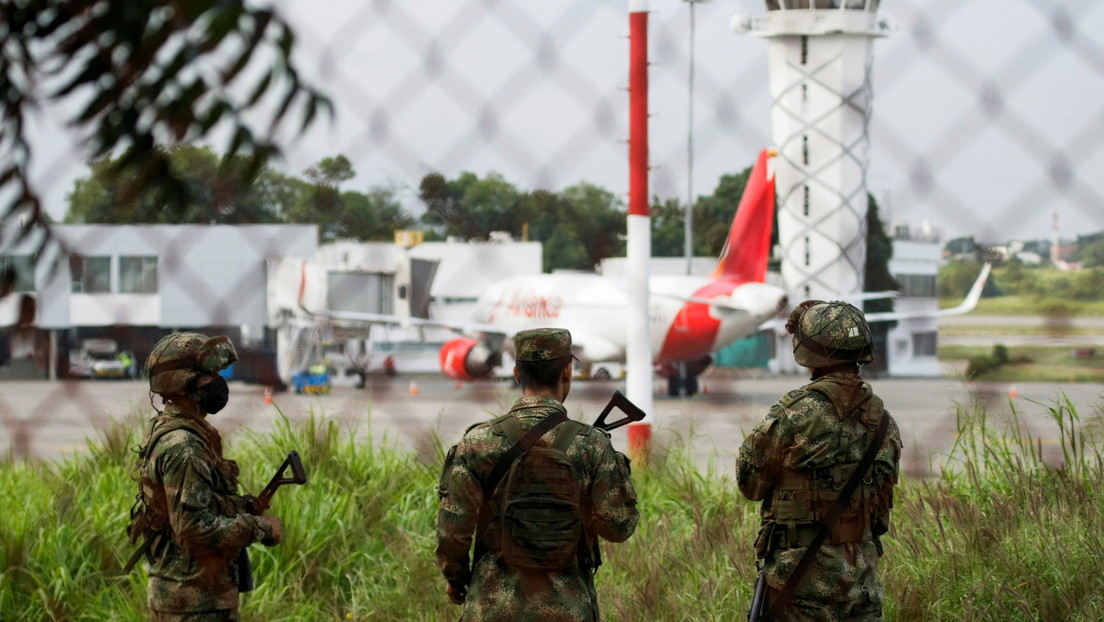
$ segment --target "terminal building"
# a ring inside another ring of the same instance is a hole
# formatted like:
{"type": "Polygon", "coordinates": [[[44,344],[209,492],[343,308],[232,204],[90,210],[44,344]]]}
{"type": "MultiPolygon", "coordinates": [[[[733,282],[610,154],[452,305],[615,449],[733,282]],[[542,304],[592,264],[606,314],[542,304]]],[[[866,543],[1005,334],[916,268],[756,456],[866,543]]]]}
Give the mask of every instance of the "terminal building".
{"type": "Polygon", "coordinates": [[[0,326],[6,327],[0,345],[0,377],[26,377],[57,378],[85,371],[72,357],[88,355],[103,359],[106,342],[113,342],[116,353],[132,361],[122,373],[133,374],[160,337],[176,330],[197,330],[229,335],[242,349],[271,347],[273,335],[265,293],[268,280],[265,260],[270,257],[313,257],[317,250],[318,231],[315,225],[52,225],[52,240],[43,246],[43,230],[17,241],[14,222],[0,230],[0,260],[13,267],[16,275],[14,292],[0,300],[0,326]],[[37,262],[32,258],[41,245],[45,250],[37,262]],[[98,347],[87,352],[86,342],[92,342],[98,347]]]}

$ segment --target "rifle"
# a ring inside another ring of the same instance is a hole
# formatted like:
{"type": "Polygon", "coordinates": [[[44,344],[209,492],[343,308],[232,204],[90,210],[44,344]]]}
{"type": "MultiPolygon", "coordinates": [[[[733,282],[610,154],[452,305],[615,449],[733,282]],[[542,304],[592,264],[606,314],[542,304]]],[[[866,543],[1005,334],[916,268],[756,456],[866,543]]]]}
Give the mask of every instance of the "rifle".
{"type": "MultiPolygon", "coordinates": [[[[307,475],[297,451],[292,449],[285,460],[267,485],[257,497],[247,498],[246,509],[250,514],[260,516],[267,510],[276,491],[285,484],[294,484],[301,485],[307,483],[307,475]],[[283,474],[290,467],[292,471],[291,477],[287,477],[283,474]]],[[[237,561],[237,587],[239,592],[248,592],[254,589],[252,570],[247,548],[243,547],[239,553],[237,561]]]]}
{"type": "Polygon", "coordinates": [[[765,570],[761,568],[755,585],[752,599],[747,618],[748,622],[762,622],[764,613],[766,609],[766,599],[767,586],[765,570]]]}
{"type": "MultiPolygon", "coordinates": [[[[601,429],[608,432],[631,423],[640,421],[645,418],[646,413],[631,401],[619,390],[615,390],[609,401],[593,424],[593,427],[601,429]],[[625,414],[624,418],[611,422],[606,422],[606,418],[613,408],[617,408],[625,414]]],[[[602,564],[600,544],[597,538],[592,536],[587,528],[586,539],[590,547],[591,560],[594,565],[593,571],[596,572],[598,567],[602,564]]]]}
{"type": "Polygon", "coordinates": [[[625,395],[617,389],[599,416],[592,425],[594,427],[609,431],[621,427],[630,423],[639,421],[645,418],[646,414],[643,410],[630,401],[625,395]],[[622,419],[612,422],[607,423],[605,420],[607,416],[615,406],[627,416],[622,419]]]}

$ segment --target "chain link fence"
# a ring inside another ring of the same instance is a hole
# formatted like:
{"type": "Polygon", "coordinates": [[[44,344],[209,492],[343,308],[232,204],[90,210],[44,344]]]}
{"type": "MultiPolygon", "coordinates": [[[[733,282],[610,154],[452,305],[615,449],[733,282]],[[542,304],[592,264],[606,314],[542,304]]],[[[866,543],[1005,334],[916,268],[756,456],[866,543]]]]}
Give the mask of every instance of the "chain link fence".
{"type": "MultiPolygon", "coordinates": [[[[333,99],[336,115],[299,136],[286,135],[284,168],[295,175],[326,156],[345,155],[358,173],[348,187],[388,186],[396,190],[409,211],[420,212],[417,187],[424,174],[495,173],[522,189],[561,189],[585,180],[623,196],[628,186],[628,20],[625,0],[566,0],[540,3],[511,0],[329,0],[323,3],[293,0],[279,6],[297,32],[296,56],[301,74],[333,99]]],[[[882,3],[879,14],[893,23],[893,35],[875,42],[868,188],[882,204],[884,221],[933,224],[948,237],[973,235],[981,242],[1048,238],[1057,212],[1063,239],[1104,230],[1104,117],[1104,5],[1094,0],[895,0],[882,3]]],[[[741,172],[772,139],[765,41],[729,28],[733,13],[763,14],[760,2],[652,0],[650,8],[651,195],[682,202],[712,192],[722,174],[741,172]]],[[[0,389],[0,450],[16,456],[49,455],[66,444],[39,437],[70,425],[85,432],[104,420],[103,412],[82,412],[90,396],[83,381],[63,381],[25,395],[0,389]]],[[[75,179],[89,175],[80,148],[63,128],[65,115],[55,109],[35,122],[33,175],[50,214],[60,221],[75,179]]],[[[1,344],[13,355],[6,366],[25,364],[35,378],[64,363],[47,356],[51,338],[41,330],[12,325],[1,344]]],[[[161,330],[192,327],[241,333],[241,327],[184,324],[129,331],[131,318],[120,315],[115,323],[96,320],[103,336],[119,336],[141,361],[161,330]]],[[[162,269],[181,271],[184,296],[211,297],[209,274],[192,274],[180,244],[148,252],[160,257],[162,269]]],[[[225,311],[266,296],[264,289],[235,287],[212,304],[225,311]]],[[[120,410],[148,411],[139,386],[120,410]]],[[[16,323],[19,294],[7,297],[8,322],[16,323]]],[[[88,319],[73,315],[71,325],[79,330],[88,319]]],[[[67,275],[61,290],[80,280],[67,275]]]]}

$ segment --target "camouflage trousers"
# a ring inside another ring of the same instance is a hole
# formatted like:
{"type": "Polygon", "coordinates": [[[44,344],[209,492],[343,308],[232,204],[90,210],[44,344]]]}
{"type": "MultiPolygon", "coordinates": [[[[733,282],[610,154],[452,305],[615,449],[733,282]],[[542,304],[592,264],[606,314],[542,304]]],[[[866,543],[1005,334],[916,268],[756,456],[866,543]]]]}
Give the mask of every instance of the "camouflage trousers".
{"type": "Polygon", "coordinates": [[[216,611],[188,613],[170,613],[154,611],[150,611],[150,618],[151,622],[240,622],[239,612],[235,610],[220,610],[216,611]]]}
{"type": "MultiPolygon", "coordinates": [[[[778,616],[778,620],[788,622],[882,622],[882,602],[873,600],[865,593],[859,600],[827,603],[800,599],[792,599],[791,604],[778,616]]],[[[773,603],[778,597],[780,591],[768,588],[768,604],[773,603]]]]}

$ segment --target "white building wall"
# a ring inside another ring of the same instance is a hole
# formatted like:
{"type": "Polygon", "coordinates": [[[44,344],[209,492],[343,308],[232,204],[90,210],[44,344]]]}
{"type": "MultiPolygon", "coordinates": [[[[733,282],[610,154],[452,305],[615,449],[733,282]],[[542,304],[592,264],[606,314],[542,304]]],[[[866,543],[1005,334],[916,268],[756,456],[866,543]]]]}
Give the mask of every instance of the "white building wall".
{"type": "Polygon", "coordinates": [[[55,244],[39,275],[39,329],[66,329],[71,327],[119,325],[156,326],[168,328],[214,326],[247,326],[259,330],[266,324],[266,256],[313,256],[317,242],[317,226],[305,225],[57,225],[53,230],[68,255],[110,258],[110,292],[98,293],[73,292],[68,256],[61,259],[52,273],[44,268],[59,251],[55,244]],[[149,294],[124,294],[119,291],[119,258],[127,256],[157,257],[157,290],[149,294]]]}
{"type": "MultiPolygon", "coordinates": [[[[928,316],[899,320],[887,335],[887,371],[891,376],[936,377],[940,375],[937,353],[938,318],[934,315],[938,308],[938,295],[926,296],[905,296],[896,299],[894,305],[896,312],[907,314],[916,313],[928,316]]],[[[904,275],[919,275],[937,278],[942,245],[937,241],[894,239],[894,255],[889,265],[890,272],[900,281],[904,275]]]]}

